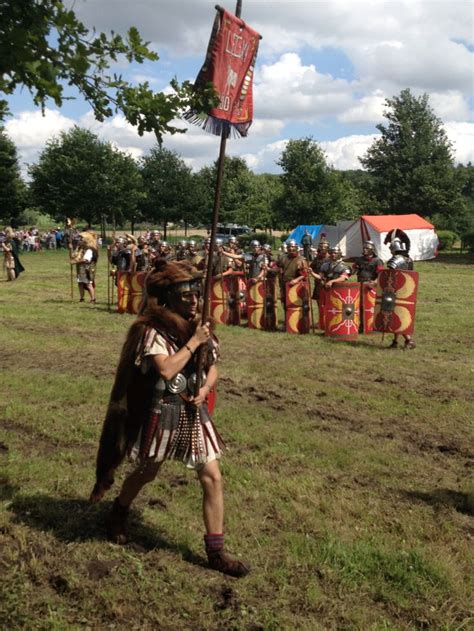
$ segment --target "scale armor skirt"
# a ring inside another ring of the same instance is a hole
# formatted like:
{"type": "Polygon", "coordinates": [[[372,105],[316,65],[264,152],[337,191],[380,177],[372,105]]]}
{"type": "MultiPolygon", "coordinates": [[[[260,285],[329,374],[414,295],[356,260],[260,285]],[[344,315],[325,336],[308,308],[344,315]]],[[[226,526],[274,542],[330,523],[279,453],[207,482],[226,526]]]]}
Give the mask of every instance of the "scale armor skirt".
{"type": "Polygon", "coordinates": [[[206,405],[202,405],[197,408],[180,400],[180,402],[158,403],[153,409],[147,421],[141,429],[137,439],[130,452],[131,460],[143,463],[149,460],[160,462],[167,460],[178,460],[184,462],[188,468],[194,469],[221,457],[225,444],[218,432],[210,416],[206,405]]]}

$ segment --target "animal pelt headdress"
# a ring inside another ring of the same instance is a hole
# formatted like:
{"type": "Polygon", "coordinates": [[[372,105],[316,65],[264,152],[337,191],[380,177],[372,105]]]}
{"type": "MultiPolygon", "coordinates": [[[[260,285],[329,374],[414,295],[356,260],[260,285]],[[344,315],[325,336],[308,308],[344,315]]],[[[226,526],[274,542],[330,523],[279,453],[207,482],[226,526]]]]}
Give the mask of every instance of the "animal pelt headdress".
{"type": "Polygon", "coordinates": [[[199,272],[187,261],[167,261],[160,258],[146,278],[147,303],[143,312],[131,326],[123,347],[113,386],[100,440],[96,468],[96,482],[90,498],[91,503],[99,501],[114,482],[114,473],[126,454],[127,447],[135,442],[141,426],[148,416],[152,403],[154,387],[159,376],[155,370],[143,375],[135,364],[137,349],[140,348],[147,328],[152,327],[156,329],[180,348],[187,342],[194,333],[199,320],[188,321],[168,307],[167,303],[169,292],[183,284],[194,282],[200,278],[199,272]]]}
{"type": "Polygon", "coordinates": [[[80,233],[81,240],[83,241],[87,248],[90,248],[95,251],[96,255],[98,254],[98,243],[97,236],[95,233],[86,231],[80,233]]]}

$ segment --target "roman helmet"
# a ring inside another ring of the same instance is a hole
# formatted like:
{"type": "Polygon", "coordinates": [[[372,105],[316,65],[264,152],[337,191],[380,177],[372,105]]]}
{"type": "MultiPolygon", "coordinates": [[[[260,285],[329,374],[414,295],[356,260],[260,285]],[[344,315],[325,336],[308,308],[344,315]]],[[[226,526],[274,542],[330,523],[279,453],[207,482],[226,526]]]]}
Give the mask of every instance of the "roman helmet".
{"type": "Polygon", "coordinates": [[[397,237],[391,241],[390,246],[390,250],[392,254],[396,254],[398,252],[406,252],[406,247],[404,243],[397,237]]]}
{"type": "Polygon", "coordinates": [[[331,258],[336,259],[340,259],[342,256],[342,252],[340,247],[338,246],[332,246],[334,247],[330,247],[328,251],[331,256],[331,258]]]}
{"type": "Polygon", "coordinates": [[[291,239],[287,241],[287,251],[289,256],[293,258],[299,255],[299,246],[295,239],[291,239]]]}
{"type": "Polygon", "coordinates": [[[147,277],[146,284],[146,292],[148,297],[156,298],[159,305],[165,306],[169,305],[170,296],[186,301],[186,296],[191,293],[200,296],[202,289],[202,272],[197,271],[188,261],[167,261],[164,259],[157,259],[154,264],[154,268],[147,277]]]}
{"type": "Polygon", "coordinates": [[[366,250],[371,251],[369,252],[375,253],[375,245],[371,240],[367,240],[363,242],[363,252],[366,250]]]}

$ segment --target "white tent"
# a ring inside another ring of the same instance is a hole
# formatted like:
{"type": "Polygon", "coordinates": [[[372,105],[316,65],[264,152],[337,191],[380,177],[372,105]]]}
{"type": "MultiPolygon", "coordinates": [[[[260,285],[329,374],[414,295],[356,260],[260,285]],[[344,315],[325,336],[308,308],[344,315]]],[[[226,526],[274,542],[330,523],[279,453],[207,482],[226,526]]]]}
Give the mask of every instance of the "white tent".
{"type": "Polygon", "coordinates": [[[361,256],[363,241],[370,240],[374,242],[378,256],[386,262],[391,256],[389,246],[384,244],[384,240],[389,232],[396,229],[403,230],[410,240],[410,257],[414,260],[427,260],[437,257],[438,239],[432,224],[416,214],[408,215],[365,215],[347,225],[348,222],[340,222],[345,229],[339,239],[338,244],[342,251],[344,258],[351,258],[361,256]]]}

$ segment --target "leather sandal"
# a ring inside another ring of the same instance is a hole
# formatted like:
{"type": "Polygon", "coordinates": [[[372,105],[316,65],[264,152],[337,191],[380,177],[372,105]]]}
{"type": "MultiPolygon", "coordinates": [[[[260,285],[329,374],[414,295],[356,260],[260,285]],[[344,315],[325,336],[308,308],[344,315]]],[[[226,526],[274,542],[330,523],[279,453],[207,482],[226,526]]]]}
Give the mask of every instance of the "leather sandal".
{"type": "Polygon", "coordinates": [[[250,572],[250,568],[248,564],[235,558],[228,554],[223,550],[219,550],[217,551],[207,551],[209,566],[212,569],[227,575],[239,578],[245,576],[250,572]]]}

